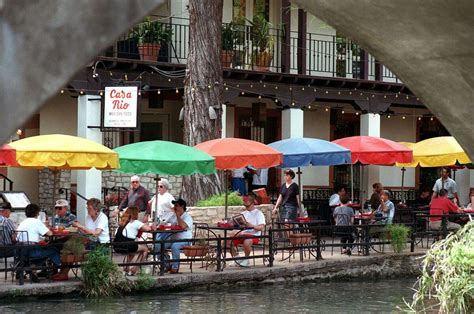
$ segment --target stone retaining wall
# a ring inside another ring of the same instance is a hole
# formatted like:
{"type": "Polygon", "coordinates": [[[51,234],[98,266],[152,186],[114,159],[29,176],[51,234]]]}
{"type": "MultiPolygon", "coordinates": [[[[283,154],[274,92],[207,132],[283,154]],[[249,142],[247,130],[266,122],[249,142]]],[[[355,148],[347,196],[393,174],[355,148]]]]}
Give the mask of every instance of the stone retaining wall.
{"type": "MultiPolygon", "coordinates": [[[[407,253],[398,255],[392,254],[387,254],[383,256],[353,257],[348,259],[289,264],[285,266],[277,266],[269,268],[227,269],[221,272],[190,273],[171,276],[156,277],[154,291],[160,291],[174,289],[189,289],[227,285],[249,285],[265,283],[269,284],[290,281],[295,282],[334,279],[361,278],[365,279],[378,278],[386,278],[406,276],[419,276],[422,253],[407,253]]],[[[0,285],[0,298],[77,293],[81,290],[81,281],[71,281],[67,282],[59,282],[19,285],[13,284],[0,285]]]]}
{"type": "MultiPolygon", "coordinates": [[[[197,223],[201,223],[216,224],[220,221],[225,217],[225,206],[217,206],[215,207],[189,207],[187,210],[193,218],[193,222],[197,223]]],[[[271,223],[271,212],[274,206],[275,205],[269,204],[255,206],[264,213],[267,223],[271,223]]],[[[230,217],[240,214],[245,210],[245,206],[228,206],[228,212],[227,216],[230,217]]]]}

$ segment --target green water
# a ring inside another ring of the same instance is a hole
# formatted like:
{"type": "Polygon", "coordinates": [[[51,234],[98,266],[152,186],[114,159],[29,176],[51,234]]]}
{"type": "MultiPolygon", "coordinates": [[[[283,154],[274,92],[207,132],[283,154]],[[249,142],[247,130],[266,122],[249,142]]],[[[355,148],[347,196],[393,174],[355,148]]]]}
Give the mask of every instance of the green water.
{"type": "Polygon", "coordinates": [[[357,281],[315,282],[268,284],[249,287],[215,287],[209,290],[205,288],[179,292],[155,292],[131,296],[92,300],[71,296],[59,296],[55,298],[31,298],[24,300],[13,301],[7,305],[4,301],[0,306],[0,313],[151,313],[249,313],[284,313],[288,312],[297,313],[381,313],[398,312],[397,306],[403,306],[403,298],[410,300],[413,292],[410,290],[415,280],[405,278],[370,281],[357,281]]]}

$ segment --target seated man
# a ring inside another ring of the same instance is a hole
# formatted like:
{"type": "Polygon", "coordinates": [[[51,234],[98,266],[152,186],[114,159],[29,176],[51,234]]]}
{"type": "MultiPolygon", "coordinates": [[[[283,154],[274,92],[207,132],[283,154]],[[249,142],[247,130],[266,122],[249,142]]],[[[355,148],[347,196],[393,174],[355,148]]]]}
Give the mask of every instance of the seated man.
{"type": "Polygon", "coordinates": [[[383,224],[392,224],[395,212],[395,208],[394,204],[390,200],[390,192],[387,190],[383,190],[381,193],[381,202],[379,206],[375,212],[374,215],[378,220],[377,222],[383,224]]]}
{"type": "Polygon", "coordinates": [[[431,198],[430,193],[430,189],[426,187],[420,191],[420,194],[416,199],[414,203],[414,204],[419,210],[428,209],[430,206],[431,198]]]}
{"type": "Polygon", "coordinates": [[[13,244],[12,239],[13,241],[12,237],[16,228],[15,223],[9,218],[11,213],[11,205],[8,201],[4,203],[0,204],[0,226],[2,226],[3,230],[3,234],[0,234],[0,245],[3,246],[8,246],[13,244]]]}
{"type": "MultiPolygon", "coordinates": [[[[438,197],[433,198],[430,207],[430,215],[447,215],[450,213],[459,213],[460,211],[456,205],[449,199],[447,198],[448,192],[446,189],[441,189],[438,194],[438,197]]],[[[442,230],[442,217],[430,217],[430,228],[434,230],[442,230]]],[[[460,225],[446,220],[447,226],[447,230],[456,231],[462,227],[460,225]]]]}
{"type": "Polygon", "coordinates": [[[60,199],[56,201],[55,206],[56,214],[54,217],[54,225],[58,225],[61,224],[65,226],[63,227],[71,227],[73,223],[73,222],[77,220],[76,216],[72,214],[68,211],[69,205],[68,201],[63,199],[60,199]]]}
{"type": "MultiPolygon", "coordinates": [[[[343,244],[347,243],[351,244],[354,243],[354,238],[351,226],[353,225],[354,219],[354,211],[351,207],[347,206],[348,200],[349,202],[347,195],[345,195],[340,198],[341,202],[341,206],[336,207],[334,211],[334,215],[335,221],[336,226],[348,226],[348,228],[340,227],[336,230],[341,234],[341,243],[343,244]]],[[[346,254],[351,255],[351,246],[347,249],[343,246],[342,254],[346,254]]]]}
{"type": "Polygon", "coordinates": [[[265,218],[262,212],[254,207],[255,201],[255,196],[251,194],[244,198],[244,204],[243,204],[246,209],[242,214],[246,220],[246,226],[253,229],[245,230],[237,234],[237,237],[243,236],[246,237],[250,237],[247,239],[236,239],[232,241],[234,243],[228,243],[231,247],[231,254],[234,258],[239,256],[236,248],[239,244],[243,244],[244,253],[247,258],[248,259],[238,260],[235,261],[236,265],[245,267],[249,266],[249,262],[248,258],[251,252],[252,245],[259,243],[259,239],[254,236],[260,236],[265,227],[265,218]]]}
{"type": "Polygon", "coordinates": [[[335,189],[335,193],[332,195],[331,196],[329,200],[329,206],[333,207],[334,206],[338,206],[341,204],[340,199],[341,196],[346,195],[346,192],[345,187],[341,186],[335,189]]]}
{"type": "MultiPolygon", "coordinates": [[[[176,216],[177,225],[186,231],[175,233],[170,236],[170,239],[177,240],[183,240],[187,239],[192,240],[193,236],[193,220],[189,213],[186,210],[186,202],[182,199],[172,200],[173,206],[174,204],[173,210],[176,216]]],[[[182,241],[184,242],[165,243],[165,249],[171,249],[172,255],[172,259],[180,259],[180,254],[181,248],[186,245],[190,245],[190,242],[182,241]]],[[[173,262],[171,265],[170,273],[177,273],[179,268],[179,262],[173,262]]],[[[161,246],[159,242],[155,246],[155,252],[160,253],[161,251],[161,246]]]]}
{"type": "MultiPolygon", "coordinates": [[[[17,240],[18,242],[32,244],[36,244],[40,241],[40,237],[48,235],[48,236],[52,236],[53,234],[38,218],[40,210],[37,204],[28,204],[25,209],[26,219],[22,221],[18,227],[17,240]]],[[[31,259],[37,259],[50,258],[57,268],[60,266],[60,258],[58,250],[52,247],[35,247],[33,248],[27,248],[29,257],[31,259]]],[[[35,272],[31,272],[30,274],[32,282],[38,282],[39,280],[35,272]]]]}

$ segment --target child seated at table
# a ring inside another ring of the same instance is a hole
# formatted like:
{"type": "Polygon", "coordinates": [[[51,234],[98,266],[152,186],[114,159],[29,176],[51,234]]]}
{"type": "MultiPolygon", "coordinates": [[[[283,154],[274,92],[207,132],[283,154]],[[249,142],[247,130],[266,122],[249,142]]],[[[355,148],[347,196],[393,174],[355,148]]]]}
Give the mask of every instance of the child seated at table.
{"type": "MultiPolygon", "coordinates": [[[[348,243],[350,244],[354,243],[354,239],[352,226],[354,221],[354,210],[347,205],[349,200],[347,195],[340,196],[341,205],[335,208],[333,215],[335,219],[336,231],[337,234],[341,235],[341,243],[344,244],[348,243]]],[[[343,245],[341,253],[351,255],[351,245],[347,248],[343,245]]]]}

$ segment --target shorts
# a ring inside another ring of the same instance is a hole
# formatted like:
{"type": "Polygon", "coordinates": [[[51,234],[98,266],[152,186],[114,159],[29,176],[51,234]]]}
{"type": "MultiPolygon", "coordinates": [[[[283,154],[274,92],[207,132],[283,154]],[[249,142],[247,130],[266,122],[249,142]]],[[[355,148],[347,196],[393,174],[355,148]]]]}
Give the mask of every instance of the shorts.
{"type": "MultiPolygon", "coordinates": [[[[255,236],[251,234],[240,234],[236,236],[239,237],[247,237],[252,239],[252,244],[254,245],[259,244],[259,238],[255,238],[255,236]]],[[[238,246],[239,244],[243,244],[246,239],[242,238],[243,239],[236,239],[232,240],[234,245],[234,246],[238,246]]]]}

